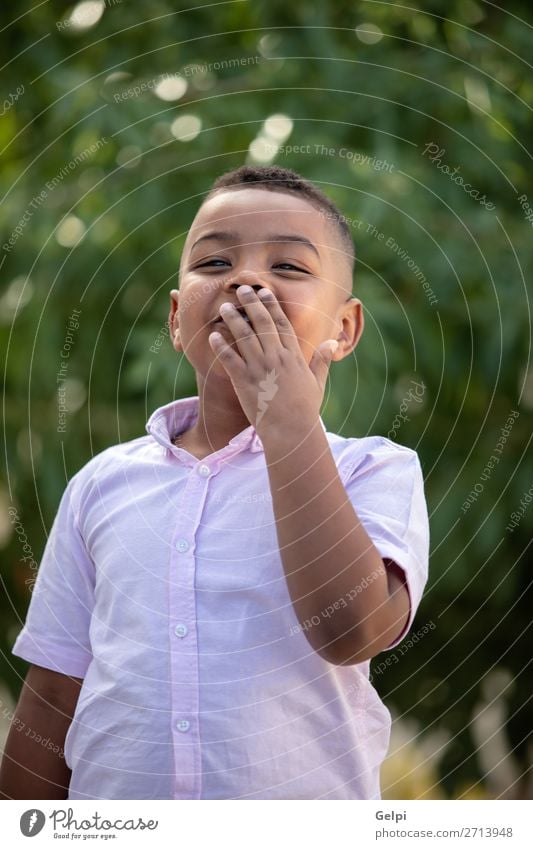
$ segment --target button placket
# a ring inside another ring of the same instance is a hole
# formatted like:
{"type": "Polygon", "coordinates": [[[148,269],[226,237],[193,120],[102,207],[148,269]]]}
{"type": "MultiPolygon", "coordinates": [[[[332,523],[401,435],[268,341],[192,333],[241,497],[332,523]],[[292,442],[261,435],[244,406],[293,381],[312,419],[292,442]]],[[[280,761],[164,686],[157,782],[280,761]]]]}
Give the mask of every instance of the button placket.
{"type": "Polygon", "coordinates": [[[198,641],[196,621],[195,578],[195,556],[196,534],[201,521],[206,495],[213,470],[207,463],[202,463],[190,471],[177,512],[177,518],[171,555],[169,581],[169,606],[171,635],[170,648],[170,661],[172,708],[172,736],[174,747],[174,793],[176,798],[186,798],[199,799],[201,795],[201,756],[198,718],[199,714],[198,641]]]}

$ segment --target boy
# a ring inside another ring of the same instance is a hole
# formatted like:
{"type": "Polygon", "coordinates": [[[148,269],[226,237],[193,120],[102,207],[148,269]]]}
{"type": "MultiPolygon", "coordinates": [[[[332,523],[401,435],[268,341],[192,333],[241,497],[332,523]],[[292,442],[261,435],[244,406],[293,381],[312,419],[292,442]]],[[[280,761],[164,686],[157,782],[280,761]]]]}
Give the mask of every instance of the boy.
{"type": "Polygon", "coordinates": [[[12,651],[32,663],[16,715],[64,748],[64,762],[11,730],[0,784],[6,798],[133,799],[380,799],[379,769],[389,744],[390,714],[369,682],[369,658],[398,644],[410,628],[427,579],[428,525],[421,470],[416,453],[381,437],[345,438],[327,432],[319,414],[330,362],[352,353],[363,331],[362,303],[352,296],[353,245],[347,225],[324,193],[295,173],[278,167],[244,167],[217,179],[198,212],[186,240],[180,266],[180,289],[171,291],[169,326],[174,350],[184,353],[195,369],[199,396],[175,401],[155,411],[147,423],[148,435],[104,450],[73,476],[64,494],[42,562],[26,623],[12,651]]]}

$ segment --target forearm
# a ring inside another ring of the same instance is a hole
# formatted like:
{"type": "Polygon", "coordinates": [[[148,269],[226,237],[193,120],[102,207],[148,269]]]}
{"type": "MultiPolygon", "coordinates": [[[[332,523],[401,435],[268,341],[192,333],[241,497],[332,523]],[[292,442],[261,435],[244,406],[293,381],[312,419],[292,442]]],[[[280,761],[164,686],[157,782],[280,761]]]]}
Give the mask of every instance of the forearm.
{"type": "Polygon", "coordinates": [[[12,722],[0,768],[0,799],[67,799],[71,772],[65,763],[63,750],[66,734],[72,718],[41,699],[37,695],[24,692],[12,722]]]}
{"type": "Polygon", "coordinates": [[[354,651],[367,640],[372,630],[373,618],[379,618],[379,609],[389,596],[387,574],[381,557],[358,518],[341,481],[326,437],[317,418],[316,424],[302,423],[296,428],[262,435],[268,471],[280,551],[288,587],[296,614],[301,624],[311,621],[314,626],[306,631],[310,643],[319,652],[339,638],[353,642],[354,651]]]}

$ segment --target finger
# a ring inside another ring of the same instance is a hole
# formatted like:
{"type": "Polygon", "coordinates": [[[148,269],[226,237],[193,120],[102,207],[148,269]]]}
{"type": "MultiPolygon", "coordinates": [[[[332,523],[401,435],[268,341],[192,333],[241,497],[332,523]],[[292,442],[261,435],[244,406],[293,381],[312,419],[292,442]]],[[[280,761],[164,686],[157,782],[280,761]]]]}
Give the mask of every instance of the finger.
{"type": "Polygon", "coordinates": [[[315,377],[322,392],[324,391],[331,363],[338,347],[338,340],[330,339],[322,343],[314,353],[309,364],[309,367],[315,377]]]}
{"type": "Polygon", "coordinates": [[[267,307],[256,294],[250,286],[240,286],[237,290],[237,295],[257,335],[258,340],[265,354],[272,352],[280,346],[279,334],[272,317],[267,307]]]}
{"type": "Polygon", "coordinates": [[[227,327],[234,337],[238,349],[245,360],[250,361],[262,357],[263,351],[252,324],[250,324],[242,317],[234,306],[228,302],[221,305],[219,312],[227,327]]]}
{"type": "Polygon", "coordinates": [[[209,334],[208,340],[217,357],[221,362],[230,376],[237,379],[246,367],[242,358],[224,339],[221,333],[214,331],[209,334]]]}
{"type": "Polygon", "coordinates": [[[289,350],[300,351],[298,340],[291,323],[283,311],[279,302],[271,291],[267,289],[260,289],[258,295],[264,305],[267,309],[277,331],[281,344],[289,350]]]}

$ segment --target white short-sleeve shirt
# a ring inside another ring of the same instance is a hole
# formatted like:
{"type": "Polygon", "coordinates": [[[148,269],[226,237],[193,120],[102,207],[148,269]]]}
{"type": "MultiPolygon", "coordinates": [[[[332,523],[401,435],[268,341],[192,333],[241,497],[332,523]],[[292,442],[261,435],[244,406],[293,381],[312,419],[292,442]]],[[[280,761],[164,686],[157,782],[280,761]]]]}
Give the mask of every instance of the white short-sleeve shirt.
{"type": "MultiPolygon", "coordinates": [[[[156,410],[147,423],[148,435],[111,447],[94,457],[70,480],[60,504],[41,563],[26,621],[12,651],[29,662],[85,680],[65,743],[65,760],[72,772],[69,799],[381,799],[379,770],[389,745],[391,715],[369,680],[369,662],[343,667],[331,664],[313,651],[295,615],[282,566],[263,447],[251,424],[221,449],[199,460],[170,441],[197,421],[198,396],[172,402],[156,410]]],[[[390,647],[399,644],[410,629],[428,577],[428,519],[418,454],[381,437],[345,438],[325,431],[339,474],[355,510],[382,557],[393,559],[405,573],[411,609],[406,627],[390,647]]]]}

